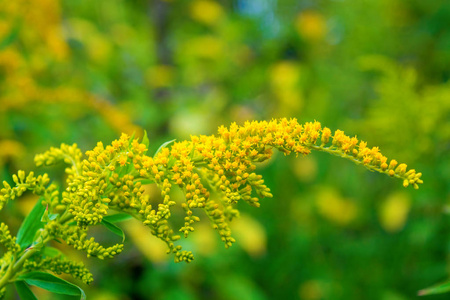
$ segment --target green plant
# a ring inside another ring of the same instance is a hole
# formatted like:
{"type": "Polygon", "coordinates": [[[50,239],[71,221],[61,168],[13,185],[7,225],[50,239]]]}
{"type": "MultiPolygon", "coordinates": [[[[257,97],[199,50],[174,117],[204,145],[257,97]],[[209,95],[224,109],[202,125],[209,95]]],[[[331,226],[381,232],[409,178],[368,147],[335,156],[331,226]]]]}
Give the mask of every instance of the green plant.
{"type": "Polygon", "coordinates": [[[0,224],[0,242],[6,250],[0,261],[0,289],[4,293],[6,284],[14,283],[20,296],[26,299],[36,299],[27,285],[34,285],[56,293],[85,296],[82,289],[51,274],[69,274],[87,284],[93,281],[92,275],[83,264],[68,259],[49,243],[54,240],[66,243],[87,254],[100,259],[111,258],[123,251],[123,242],[109,247],[104,247],[87,235],[89,227],[100,224],[124,238],[123,231],[113,223],[134,217],[150,228],[151,233],[167,243],[169,253],[173,253],[176,261],[191,261],[194,255],[174,243],[180,238],[169,222],[172,213],[171,208],[177,203],[169,194],[176,185],[184,192],[185,200],[181,205],[185,212],[184,223],[179,230],[186,238],[194,229],[193,224],[200,218],[194,213],[196,209],[203,209],[227,248],[235,241],[231,236],[229,222],[240,213],[233,207],[240,199],[257,208],[260,204],[259,198],[272,196],[262,177],[254,172],[256,163],[264,161],[271,157],[273,147],[287,155],[291,153],[306,155],[313,150],[322,151],[348,159],[371,170],[402,179],[404,187],[411,185],[417,189],[422,182],[421,175],[394,160],[389,161],[376,147],[368,148],[366,143],[354,137],[349,137],[339,130],[332,134],[330,128],[322,127],[319,122],[311,122],[301,125],[294,119],[279,119],[268,122],[247,122],[241,127],[234,123],[228,128],[221,126],[215,136],[194,136],[188,141],[164,143],[153,156],[147,156],[149,141],[145,135],[141,141],[125,134],[105,147],[100,141],[93,150],[86,152],[86,159],[75,144],[71,146],[63,144],[35,157],[36,166],[48,166],[63,162],[69,166],[65,169],[67,175],[66,186],[62,188],[51,182],[47,174],[37,176],[32,172],[19,171],[17,175],[13,175],[14,187],[4,181],[0,194],[0,210],[10,200],[14,200],[29,191],[39,196],[36,205],[23,222],[16,237],[12,237],[6,224],[0,224]],[[161,190],[162,202],[154,209],[142,187],[147,184],[156,184],[161,190]]]}

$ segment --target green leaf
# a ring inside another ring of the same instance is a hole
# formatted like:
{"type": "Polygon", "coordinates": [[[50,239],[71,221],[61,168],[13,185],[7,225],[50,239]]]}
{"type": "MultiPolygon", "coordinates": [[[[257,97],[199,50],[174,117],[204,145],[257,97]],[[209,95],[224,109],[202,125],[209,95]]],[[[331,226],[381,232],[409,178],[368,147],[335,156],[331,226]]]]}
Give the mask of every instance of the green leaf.
{"type": "Polygon", "coordinates": [[[124,213],[117,213],[117,214],[105,216],[102,220],[111,223],[116,223],[131,219],[132,217],[131,215],[124,213]]]}
{"type": "Polygon", "coordinates": [[[115,234],[121,237],[122,237],[122,244],[125,240],[125,235],[122,229],[118,227],[112,223],[106,220],[102,219],[101,224],[103,225],[109,230],[115,234]]]}
{"type": "Polygon", "coordinates": [[[57,214],[49,214],[48,211],[48,204],[42,216],[41,221],[42,222],[47,223],[52,220],[57,219],[55,218],[59,215],[57,214]]]}
{"type": "Polygon", "coordinates": [[[15,281],[15,286],[21,300],[37,300],[36,296],[33,294],[29,287],[25,282],[21,281],[15,281]]]}
{"type": "Polygon", "coordinates": [[[56,219],[57,218],[59,214],[49,214],[49,220],[51,220],[51,221],[56,219]]]}
{"type": "Polygon", "coordinates": [[[145,145],[147,148],[148,150],[149,145],[149,141],[148,136],[146,131],[144,129],[144,135],[142,139],[141,143],[145,145]]]}
{"type": "Polygon", "coordinates": [[[142,183],[143,185],[155,183],[155,181],[150,179],[138,179],[137,181],[142,183]]]}
{"type": "Polygon", "coordinates": [[[130,150],[132,147],[133,143],[132,143],[135,137],[136,132],[132,132],[134,133],[130,136],[129,141],[130,141],[128,149],[130,150]]]}
{"type": "Polygon", "coordinates": [[[32,244],[34,239],[35,235],[39,229],[43,228],[44,223],[40,222],[46,208],[41,204],[42,196],[37,202],[32,210],[24,220],[18,232],[17,237],[17,244],[23,249],[27,247],[32,244]]]}
{"type": "Polygon", "coordinates": [[[160,152],[162,148],[166,147],[171,143],[172,143],[177,139],[173,139],[173,140],[168,141],[162,144],[155,153],[153,157],[154,157],[160,152]]]}
{"type": "Polygon", "coordinates": [[[45,256],[50,257],[55,257],[59,255],[64,256],[62,252],[54,247],[47,246],[43,248],[43,252],[45,256]]]}
{"type": "Polygon", "coordinates": [[[424,289],[420,290],[418,293],[419,296],[423,296],[428,295],[445,293],[450,291],[450,281],[446,281],[448,282],[438,284],[434,286],[424,289]]]}
{"type": "Polygon", "coordinates": [[[46,223],[50,221],[48,214],[48,203],[43,214],[40,221],[46,223]]]}
{"type": "Polygon", "coordinates": [[[76,296],[80,296],[80,299],[86,299],[84,291],[79,287],[69,282],[48,273],[34,271],[19,276],[17,280],[22,280],[31,285],[36,286],[54,293],[68,295],[76,296]]]}

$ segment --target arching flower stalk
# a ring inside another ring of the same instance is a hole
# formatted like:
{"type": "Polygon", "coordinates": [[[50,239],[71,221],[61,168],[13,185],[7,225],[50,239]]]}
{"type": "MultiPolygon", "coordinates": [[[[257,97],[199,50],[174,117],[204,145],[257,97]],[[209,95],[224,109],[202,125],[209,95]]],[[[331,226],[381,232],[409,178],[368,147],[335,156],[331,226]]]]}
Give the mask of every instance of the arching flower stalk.
{"type": "Polygon", "coordinates": [[[86,252],[88,257],[111,258],[123,251],[123,242],[106,248],[88,236],[88,227],[101,224],[116,232],[122,232],[111,222],[129,216],[136,218],[149,227],[151,233],[168,244],[168,253],[173,253],[176,261],[191,261],[194,255],[175,244],[182,234],[186,238],[199,220],[198,209],[204,211],[227,248],[235,242],[228,223],[240,214],[233,206],[240,200],[259,208],[260,198],[272,196],[261,175],[255,174],[256,164],[270,158],[275,148],[287,155],[292,153],[306,155],[315,150],[326,152],[346,158],[371,170],[401,179],[405,187],[411,185],[417,189],[422,182],[420,173],[383,156],[377,147],[369,148],[365,142],[345,135],[343,131],[337,130],[333,135],[329,128],[323,128],[319,122],[300,124],[294,119],[277,119],[270,121],[252,121],[240,126],[234,123],[228,128],[221,126],[217,135],[205,136],[191,136],[190,140],[165,144],[152,156],[148,155],[148,140],[145,136],[141,141],[125,134],[105,147],[100,141],[92,151],[87,151],[85,159],[75,143],[71,146],[63,144],[35,157],[36,166],[49,166],[61,162],[68,164],[66,185],[61,191],[45,174],[36,177],[32,171],[26,176],[24,170],[13,176],[14,188],[5,181],[0,192],[0,210],[8,201],[19,197],[28,190],[40,196],[38,203],[19,231],[18,237],[12,237],[6,225],[0,224],[0,242],[7,250],[0,262],[0,289],[14,281],[27,282],[27,274],[41,272],[69,273],[89,284],[93,277],[82,264],[67,259],[48,245],[51,240],[63,241],[78,250],[86,252]],[[172,214],[171,208],[179,204],[185,212],[184,222],[181,228],[174,229],[169,222],[172,214]],[[154,208],[143,186],[151,183],[155,184],[161,189],[162,201],[154,208]],[[170,193],[175,185],[183,191],[185,199],[172,199],[170,193]],[[39,220],[39,224],[28,225],[33,218],[39,220]],[[211,197],[211,192],[219,196],[211,197]]]}

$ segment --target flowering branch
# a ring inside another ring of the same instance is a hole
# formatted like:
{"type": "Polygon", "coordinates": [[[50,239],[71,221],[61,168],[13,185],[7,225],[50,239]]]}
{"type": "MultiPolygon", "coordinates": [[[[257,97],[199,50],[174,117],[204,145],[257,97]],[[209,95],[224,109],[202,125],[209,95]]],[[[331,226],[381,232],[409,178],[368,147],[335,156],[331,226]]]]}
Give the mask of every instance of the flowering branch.
{"type": "MultiPolygon", "coordinates": [[[[0,262],[0,290],[7,284],[21,279],[28,283],[26,275],[36,271],[47,271],[71,274],[87,283],[92,282],[92,276],[82,264],[70,261],[59,254],[48,254],[48,241],[60,240],[87,254],[101,259],[113,257],[123,251],[123,242],[106,248],[87,236],[89,227],[100,223],[118,233],[122,231],[108,221],[112,211],[125,213],[139,220],[149,228],[151,233],[168,244],[168,253],[173,253],[176,261],[191,261],[194,255],[174,243],[181,237],[174,232],[181,232],[186,238],[194,229],[194,224],[200,220],[195,213],[197,209],[203,209],[227,248],[235,242],[228,223],[240,213],[232,206],[241,200],[259,208],[259,198],[273,197],[261,176],[255,173],[256,164],[270,158],[275,148],[288,155],[292,153],[306,155],[314,149],[346,158],[371,170],[402,179],[405,187],[411,185],[417,189],[422,182],[420,173],[383,156],[377,147],[368,148],[366,143],[354,137],[349,137],[339,130],[332,134],[330,129],[317,122],[299,123],[294,119],[278,119],[273,121],[247,122],[241,127],[234,123],[228,128],[221,126],[217,135],[205,136],[191,136],[190,140],[163,145],[154,156],[147,155],[149,145],[146,137],[141,141],[125,134],[105,147],[100,141],[92,151],[87,151],[85,160],[76,144],[69,146],[64,144],[35,157],[36,166],[51,165],[64,161],[68,166],[65,171],[68,175],[65,189],[61,191],[51,182],[46,174],[35,177],[32,171],[26,178],[23,170],[12,176],[16,186],[12,187],[5,181],[0,192],[0,209],[10,200],[21,196],[27,189],[41,197],[32,215],[39,220],[41,224],[24,226],[22,232],[31,232],[32,238],[12,237],[6,225],[0,224],[0,242],[7,250],[0,262]],[[183,226],[174,230],[169,222],[172,208],[178,203],[169,195],[175,185],[183,191],[186,199],[180,203],[186,214],[183,226]],[[142,186],[153,182],[160,188],[163,201],[153,208],[142,186]],[[210,197],[212,191],[221,197],[210,197]]],[[[25,220],[24,224],[40,223],[25,220]]],[[[22,288],[26,285],[15,285],[22,288]]]]}

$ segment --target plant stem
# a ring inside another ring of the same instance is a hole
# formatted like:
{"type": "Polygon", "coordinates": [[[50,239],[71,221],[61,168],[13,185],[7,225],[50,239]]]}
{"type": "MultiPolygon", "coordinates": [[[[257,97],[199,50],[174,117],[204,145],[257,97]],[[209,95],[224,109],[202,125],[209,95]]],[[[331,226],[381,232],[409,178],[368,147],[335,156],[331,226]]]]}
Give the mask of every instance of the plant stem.
{"type": "Polygon", "coordinates": [[[10,278],[14,275],[13,270],[13,266],[16,260],[16,256],[14,255],[13,259],[7,270],[5,274],[0,280],[0,290],[7,284],[9,283],[10,278]]]}
{"type": "Polygon", "coordinates": [[[17,261],[16,253],[12,260],[5,274],[0,280],[0,290],[14,279],[19,272],[20,272],[23,265],[26,261],[29,258],[41,249],[47,243],[54,238],[44,229],[41,234],[32,245],[34,245],[24,250],[17,261]]]}

